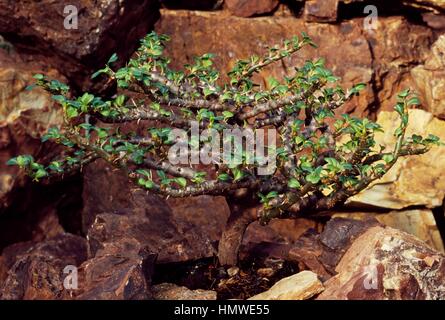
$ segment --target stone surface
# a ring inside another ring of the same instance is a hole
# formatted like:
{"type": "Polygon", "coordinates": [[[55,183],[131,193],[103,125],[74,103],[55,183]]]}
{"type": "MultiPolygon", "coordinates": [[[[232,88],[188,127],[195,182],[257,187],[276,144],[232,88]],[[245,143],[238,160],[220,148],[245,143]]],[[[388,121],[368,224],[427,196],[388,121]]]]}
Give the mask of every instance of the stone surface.
{"type": "Polygon", "coordinates": [[[89,166],[85,169],[83,194],[84,206],[84,230],[88,231],[93,248],[99,247],[101,242],[108,242],[121,237],[135,237],[144,245],[149,247],[151,251],[159,254],[158,262],[170,262],[183,261],[213,256],[215,252],[215,242],[219,240],[229,213],[225,199],[221,197],[202,196],[186,199],[171,200],[167,202],[155,195],[146,192],[136,187],[128,181],[122,172],[110,168],[100,161],[89,166]]]}
{"type": "Polygon", "coordinates": [[[166,52],[172,59],[172,67],[181,68],[183,64],[192,62],[192,57],[209,52],[216,54],[215,65],[223,74],[231,69],[236,59],[243,59],[253,54],[261,55],[266,51],[266,47],[298,34],[303,31],[309,34],[318,45],[318,49],[306,48],[282,63],[267,68],[255,78],[260,84],[264,84],[269,76],[280,78],[291,73],[291,67],[301,65],[308,59],[325,58],[327,66],[333,70],[334,74],[342,79],[342,85],[348,87],[361,81],[368,85],[361,95],[340,109],[338,113],[353,112],[358,115],[373,115],[378,107],[384,110],[392,109],[398,91],[412,84],[408,66],[416,65],[426,60],[433,37],[432,31],[427,27],[411,24],[403,17],[379,17],[377,29],[370,33],[363,32],[363,18],[347,20],[335,25],[320,23],[309,23],[291,16],[262,17],[251,19],[226,16],[213,12],[199,12],[162,10],[160,19],[155,27],[155,31],[173,36],[171,42],[167,44],[166,52]],[[339,44],[342,49],[342,54],[338,54],[339,44]]]}
{"type": "Polygon", "coordinates": [[[19,51],[31,52],[36,56],[40,55],[54,66],[58,67],[74,83],[81,85],[89,75],[92,70],[101,67],[115,51],[125,60],[138,44],[138,40],[146,34],[158,16],[158,2],[153,0],[137,0],[109,1],[104,0],[93,2],[85,0],[65,1],[38,1],[20,0],[18,1],[1,1],[0,6],[0,32],[7,39],[11,36],[14,45],[19,51]],[[77,11],[77,28],[65,21],[69,14],[75,14],[68,5],[74,6],[77,11]]]}
{"type": "Polygon", "coordinates": [[[102,248],[98,250],[94,257],[84,262],[79,268],[79,291],[75,292],[76,296],[75,298],[79,300],[140,300],[152,298],[149,288],[153,271],[156,255],[151,253],[146,247],[142,247],[138,241],[132,238],[121,238],[114,242],[104,243],[102,248]]]}
{"type": "Polygon", "coordinates": [[[64,279],[67,275],[64,272],[65,267],[69,265],[78,266],[87,258],[87,250],[86,239],[69,234],[61,234],[49,240],[35,244],[31,242],[13,245],[13,246],[4,250],[2,256],[2,260],[8,271],[6,278],[0,285],[0,299],[16,300],[29,299],[68,299],[70,293],[63,286],[64,279]]]}
{"type": "Polygon", "coordinates": [[[445,299],[445,290],[443,286],[445,274],[445,256],[429,247],[413,236],[398,230],[387,227],[376,226],[369,229],[355,240],[339,262],[335,269],[338,274],[324,283],[325,289],[316,299],[392,299],[416,300],[431,299],[445,299]]]}
{"type": "Polygon", "coordinates": [[[267,226],[263,226],[256,222],[253,223],[249,226],[243,239],[243,244],[247,245],[248,244],[264,242],[285,243],[293,243],[298,240],[298,238],[308,230],[312,228],[316,230],[322,226],[316,222],[317,221],[301,218],[296,219],[273,219],[267,226]]]}
{"type": "Polygon", "coordinates": [[[196,290],[191,290],[185,287],[169,283],[161,283],[163,284],[153,285],[151,288],[153,295],[153,299],[158,300],[216,300],[217,294],[215,291],[198,289],[196,290]]]}
{"type": "Polygon", "coordinates": [[[309,0],[305,2],[304,13],[304,18],[306,21],[329,22],[335,22],[337,19],[338,0],[309,0]]]}
{"type": "MultiPolygon", "coordinates": [[[[430,151],[423,155],[405,157],[398,160],[392,169],[379,180],[357,195],[349,199],[347,203],[356,206],[371,206],[395,209],[400,209],[412,206],[424,206],[431,208],[441,206],[445,193],[445,177],[442,173],[445,169],[445,147],[433,147],[430,151]]],[[[406,135],[419,134],[423,136],[430,134],[436,135],[445,141],[445,122],[436,118],[431,114],[422,110],[415,109],[409,111],[410,119],[406,135]]],[[[382,126],[386,133],[376,133],[376,145],[385,145],[389,151],[395,143],[393,133],[398,124],[399,118],[395,112],[380,112],[377,121],[382,126]]]]}
{"type": "Polygon", "coordinates": [[[0,48],[0,210],[8,207],[11,203],[13,194],[16,189],[25,185],[24,174],[19,174],[16,167],[7,166],[6,162],[12,157],[18,154],[29,154],[38,159],[49,153],[48,145],[42,145],[40,139],[49,127],[60,125],[62,121],[61,110],[55,107],[50,95],[37,87],[33,90],[26,90],[27,86],[34,82],[32,78],[33,74],[43,71],[53,77],[60,78],[58,72],[53,69],[44,68],[34,63],[25,63],[15,52],[8,53],[0,48]]]}
{"type": "Polygon", "coordinates": [[[320,280],[318,279],[316,274],[310,271],[303,271],[292,276],[282,279],[276,283],[267,291],[259,294],[248,299],[249,300],[303,300],[308,299],[322,292],[324,288],[320,280]]]}
{"type": "Polygon", "coordinates": [[[359,220],[374,218],[382,224],[408,233],[415,236],[439,252],[445,253],[444,245],[433,214],[431,210],[425,209],[415,209],[411,210],[392,211],[388,213],[357,212],[351,213],[337,213],[332,216],[335,217],[340,217],[356,219],[361,219],[359,220]]]}
{"type": "Polygon", "coordinates": [[[430,55],[424,64],[416,67],[411,70],[412,77],[414,78],[417,88],[422,96],[426,106],[426,109],[439,118],[445,119],[445,35],[441,35],[432,47],[430,55]]]}
{"type": "Polygon", "coordinates": [[[227,8],[233,15],[241,17],[248,17],[270,13],[278,6],[279,2],[278,0],[225,0],[225,4],[227,8]]]}

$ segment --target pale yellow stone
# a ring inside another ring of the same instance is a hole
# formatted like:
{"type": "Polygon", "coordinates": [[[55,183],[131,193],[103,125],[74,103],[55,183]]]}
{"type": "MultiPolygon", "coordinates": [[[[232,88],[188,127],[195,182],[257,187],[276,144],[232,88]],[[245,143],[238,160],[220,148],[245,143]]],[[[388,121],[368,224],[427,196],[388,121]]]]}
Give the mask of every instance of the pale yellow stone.
{"type": "Polygon", "coordinates": [[[308,299],[321,292],[325,289],[324,288],[321,282],[318,278],[316,274],[310,271],[303,271],[292,276],[282,279],[269,289],[269,290],[249,298],[249,300],[303,300],[308,299]]]}
{"type": "MultiPolygon", "coordinates": [[[[424,206],[431,208],[441,206],[445,195],[445,146],[435,146],[427,153],[422,155],[408,156],[400,158],[391,170],[379,180],[372,184],[365,190],[348,200],[347,204],[371,206],[394,209],[401,209],[410,206],[424,206]]],[[[409,110],[410,117],[406,137],[416,133],[425,137],[432,133],[445,141],[445,122],[434,117],[431,113],[418,109],[409,110]]],[[[398,125],[400,120],[397,112],[380,112],[377,121],[383,128],[385,132],[376,134],[376,145],[386,145],[388,150],[392,150],[395,142],[394,132],[398,125]]]]}

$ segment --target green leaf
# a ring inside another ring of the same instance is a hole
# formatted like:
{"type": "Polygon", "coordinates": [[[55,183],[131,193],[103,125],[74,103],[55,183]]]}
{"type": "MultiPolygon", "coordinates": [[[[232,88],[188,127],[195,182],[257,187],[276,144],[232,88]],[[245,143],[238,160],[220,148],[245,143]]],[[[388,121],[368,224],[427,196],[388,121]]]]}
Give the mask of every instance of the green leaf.
{"type": "Polygon", "coordinates": [[[237,181],[243,178],[244,176],[244,172],[237,167],[232,169],[232,173],[234,178],[234,181],[237,181]]]}
{"type": "Polygon", "coordinates": [[[394,108],[396,112],[400,115],[403,115],[404,113],[405,112],[403,103],[397,103],[395,107],[394,108]]]}
{"type": "Polygon", "coordinates": [[[414,97],[410,99],[407,103],[408,106],[415,105],[419,105],[421,104],[419,99],[417,98],[419,97],[414,97]]]}
{"type": "Polygon", "coordinates": [[[113,54],[109,59],[107,62],[107,64],[110,64],[116,61],[117,61],[118,57],[116,53],[113,53],[113,54]]]}
{"type": "Polygon", "coordinates": [[[77,109],[71,106],[68,106],[66,110],[66,114],[68,118],[72,118],[77,117],[79,113],[78,113],[77,109]]]}
{"type": "Polygon", "coordinates": [[[40,168],[35,172],[34,177],[35,179],[39,179],[47,176],[48,174],[44,169],[40,168]]]}
{"type": "Polygon", "coordinates": [[[228,111],[223,111],[222,114],[223,115],[225,120],[226,120],[234,116],[234,114],[232,112],[228,111]]]}
{"type": "Polygon", "coordinates": [[[306,181],[311,182],[309,183],[315,184],[319,183],[319,182],[321,178],[321,174],[322,168],[320,167],[316,168],[318,169],[313,170],[310,174],[306,176],[306,181]]]}
{"type": "Polygon", "coordinates": [[[221,173],[223,174],[219,174],[217,178],[218,180],[223,181],[229,181],[230,179],[230,175],[226,173],[221,173]]]}
{"type": "Polygon", "coordinates": [[[272,199],[278,196],[278,192],[276,191],[272,191],[268,193],[265,197],[268,199],[272,199]]]}
{"type": "Polygon", "coordinates": [[[187,184],[187,180],[185,178],[181,177],[178,177],[174,179],[175,182],[183,188],[185,188],[187,184]]]}
{"type": "Polygon", "coordinates": [[[41,74],[35,74],[33,77],[34,79],[39,80],[44,80],[45,76],[41,74]]]}
{"type": "Polygon", "coordinates": [[[84,105],[88,105],[93,101],[94,97],[94,95],[88,93],[84,93],[80,98],[80,102],[84,105]]]}
{"type": "Polygon", "coordinates": [[[385,154],[387,155],[383,155],[382,159],[386,162],[385,163],[389,164],[390,163],[394,160],[394,156],[391,154],[385,154]]]}
{"type": "Polygon", "coordinates": [[[126,98],[125,95],[119,95],[115,100],[115,104],[120,107],[122,107],[124,104],[126,98]]]}
{"type": "Polygon", "coordinates": [[[294,188],[296,189],[301,187],[301,185],[297,179],[293,178],[291,178],[288,183],[288,185],[290,188],[294,188]]]}
{"type": "Polygon", "coordinates": [[[399,93],[398,96],[398,97],[403,99],[404,98],[405,98],[409,95],[410,91],[409,89],[405,89],[405,90],[399,93]]]}

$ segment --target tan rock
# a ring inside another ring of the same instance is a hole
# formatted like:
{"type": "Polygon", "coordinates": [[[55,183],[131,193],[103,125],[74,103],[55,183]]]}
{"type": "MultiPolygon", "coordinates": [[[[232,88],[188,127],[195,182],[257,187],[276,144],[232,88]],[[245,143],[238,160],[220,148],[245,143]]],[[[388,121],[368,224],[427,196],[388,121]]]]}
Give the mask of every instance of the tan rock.
{"type": "MultiPolygon", "coordinates": [[[[424,206],[431,208],[441,206],[445,193],[445,177],[443,173],[445,169],[445,147],[435,146],[427,153],[423,155],[405,157],[400,159],[389,172],[362,192],[348,200],[348,204],[371,206],[395,209],[401,209],[410,206],[424,206]]],[[[432,114],[422,110],[409,110],[410,117],[407,135],[418,134],[425,136],[432,133],[445,141],[445,121],[434,118],[432,114]]],[[[387,150],[391,150],[395,142],[393,133],[399,122],[398,115],[394,112],[381,112],[378,116],[377,122],[384,128],[385,132],[376,134],[376,145],[387,145],[387,150]]]]}
{"type": "MultiPolygon", "coordinates": [[[[43,71],[38,65],[25,63],[14,53],[9,54],[0,49],[0,208],[7,208],[10,204],[10,197],[16,188],[24,186],[23,174],[19,174],[16,167],[7,166],[6,162],[12,157],[22,154],[30,154],[36,158],[49,152],[48,148],[42,145],[40,139],[48,128],[60,125],[62,121],[61,109],[56,107],[49,94],[38,88],[31,90],[26,90],[27,86],[33,83],[32,75],[43,71]]],[[[49,75],[60,79],[60,75],[54,70],[45,70],[49,75]]]]}
{"type": "Polygon", "coordinates": [[[292,276],[282,279],[279,281],[267,291],[249,298],[249,300],[303,300],[308,299],[323,291],[323,286],[316,274],[310,271],[303,271],[292,276]]]}
{"type": "Polygon", "coordinates": [[[445,35],[441,35],[432,47],[430,55],[424,64],[418,66],[412,69],[411,73],[417,87],[422,96],[424,102],[425,102],[427,110],[440,118],[445,119],[445,35]]]}
{"type": "Polygon", "coordinates": [[[152,293],[155,300],[216,300],[217,294],[215,291],[198,289],[196,290],[191,290],[183,286],[179,286],[171,283],[161,283],[163,284],[153,285],[151,288],[152,293]]]}
{"type": "Polygon", "coordinates": [[[356,212],[352,213],[338,213],[333,215],[333,217],[341,217],[361,220],[366,219],[374,218],[382,224],[408,233],[417,237],[433,248],[440,252],[445,253],[444,246],[442,239],[434,218],[432,211],[427,209],[416,209],[412,210],[393,211],[388,213],[356,212]]]}
{"type": "Polygon", "coordinates": [[[421,300],[426,299],[445,299],[445,287],[443,286],[445,274],[445,256],[429,247],[413,236],[401,231],[387,227],[376,226],[369,229],[354,241],[352,245],[346,252],[335,269],[338,274],[324,283],[326,289],[316,298],[321,300],[342,299],[388,299],[392,300],[397,299],[421,300]]]}

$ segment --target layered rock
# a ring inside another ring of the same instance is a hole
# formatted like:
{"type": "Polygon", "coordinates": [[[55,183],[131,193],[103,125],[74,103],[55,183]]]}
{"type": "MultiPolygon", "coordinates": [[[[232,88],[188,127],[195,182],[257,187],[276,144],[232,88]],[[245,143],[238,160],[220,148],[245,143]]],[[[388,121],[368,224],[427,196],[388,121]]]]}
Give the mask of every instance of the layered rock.
{"type": "Polygon", "coordinates": [[[443,241],[432,211],[427,209],[414,209],[408,210],[392,211],[388,213],[359,212],[337,213],[332,216],[335,217],[342,217],[362,220],[374,218],[382,224],[405,232],[417,237],[431,247],[440,252],[445,253],[443,241]]]}
{"type": "Polygon", "coordinates": [[[193,57],[209,52],[216,53],[215,66],[223,72],[230,70],[236,59],[246,58],[253,54],[261,55],[266,51],[266,47],[298,34],[303,31],[309,34],[318,45],[318,49],[306,48],[284,62],[265,69],[255,80],[264,85],[269,75],[279,78],[292,73],[292,66],[300,66],[308,59],[325,58],[328,67],[332,69],[335,75],[342,78],[342,85],[347,87],[360,82],[368,83],[367,89],[360,96],[340,109],[339,112],[354,112],[359,115],[373,114],[379,106],[382,110],[391,109],[397,92],[412,83],[408,66],[417,65],[426,59],[433,36],[432,31],[426,27],[411,24],[403,17],[380,17],[376,29],[371,33],[363,32],[363,19],[354,19],[334,25],[318,23],[310,23],[292,16],[280,16],[246,19],[235,17],[228,17],[215,12],[190,12],[161,10],[161,18],[155,27],[156,32],[169,34],[173,38],[167,46],[167,53],[172,59],[172,67],[181,68],[183,64],[192,62],[193,57]]]}
{"type": "Polygon", "coordinates": [[[0,49],[0,210],[8,207],[11,203],[14,190],[25,185],[24,174],[19,174],[16,167],[7,166],[6,162],[11,158],[19,154],[29,154],[38,159],[48,155],[53,147],[41,143],[40,139],[47,129],[54,126],[59,126],[62,122],[62,116],[60,108],[56,108],[49,94],[40,89],[26,90],[27,86],[35,82],[32,77],[35,73],[44,72],[55,78],[61,78],[60,74],[55,70],[33,63],[26,63],[14,52],[9,53],[0,49]]]}
{"type": "MultiPolygon", "coordinates": [[[[412,206],[424,206],[432,208],[441,206],[445,193],[445,179],[443,175],[445,168],[445,148],[436,145],[427,153],[422,155],[405,157],[398,160],[391,170],[365,190],[348,200],[349,205],[372,206],[394,209],[400,209],[412,206]]],[[[433,134],[445,141],[445,122],[433,117],[431,113],[422,110],[414,109],[409,112],[410,119],[406,135],[419,134],[423,136],[433,134]]],[[[380,112],[377,121],[383,128],[385,133],[376,133],[376,145],[385,145],[389,151],[394,146],[395,140],[393,133],[399,122],[399,116],[394,112],[380,112]]]]}
{"type": "Polygon", "coordinates": [[[252,297],[248,300],[303,300],[308,299],[318,294],[324,290],[324,288],[321,282],[318,278],[316,274],[310,271],[303,271],[292,276],[282,279],[276,283],[267,291],[252,297]]]}
{"type": "Polygon", "coordinates": [[[249,17],[257,15],[267,14],[270,13],[278,6],[279,2],[278,0],[225,0],[225,5],[227,8],[233,15],[241,17],[249,17]]]}
{"type": "Polygon", "coordinates": [[[229,213],[225,199],[221,197],[202,196],[191,198],[166,201],[157,196],[137,188],[130,182],[123,173],[106,165],[101,160],[85,168],[84,187],[84,230],[88,232],[90,242],[94,251],[104,243],[127,237],[134,237],[143,245],[148,247],[153,252],[159,254],[158,259],[160,263],[190,260],[213,256],[215,252],[215,242],[219,240],[229,213]]]}
{"type": "Polygon", "coordinates": [[[103,244],[102,248],[98,250],[93,258],[86,261],[79,267],[79,291],[75,292],[75,298],[81,300],[142,300],[152,298],[150,289],[151,277],[156,259],[156,254],[152,254],[148,248],[141,246],[140,242],[133,238],[124,238],[113,242],[108,242],[103,244]]]}
{"type": "Polygon", "coordinates": [[[85,239],[80,237],[69,234],[61,234],[51,239],[37,243],[28,242],[15,244],[3,250],[2,257],[4,268],[8,270],[5,279],[1,282],[0,289],[0,299],[16,300],[29,299],[68,299],[70,296],[70,291],[65,288],[64,281],[67,275],[64,273],[66,266],[71,266],[78,267],[87,257],[87,244],[85,239]]]}
{"type": "Polygon", "coordinates": [[[153,0],[121,1],[107,1],[103,0],[95,2],[81,0],[71,1],[69,3],[56,1],[33,1],[22,0],[18,1],[0,3],[0,33],[14,39],[14,45],[21,50],[44,56],[46,61],[57,67],[74,83],[81,85],[88,78],[91,71],[106,62],[115,51],[125,60],[137,45],[139,39],[147,33],[158,16],[158,2],[153,0]]]}
{"type": "Polygon", "coordinates": [[[325,291],[320,294],[317,299],[392,299],[416,300],[431,299],[445,299],[445,290],[443,286],[445,274],[445,256],[427,246],[423,242],[412,236],[401,231],[387,227],[376,226],[369,229],[355,240],[339,262],[335,269],[338,274],[324,283],[325,291]]]}
{"type": "Polygon", "coordinates": [[[416,67],[411,70],[411,73],[415,81],[417,88],[421,94],[427,110],[436,116],[442,119],[445,119],[445,35],[441,35],[433,45],[429,56],[425,63],[416,67]]]}

